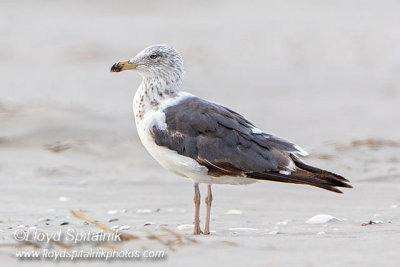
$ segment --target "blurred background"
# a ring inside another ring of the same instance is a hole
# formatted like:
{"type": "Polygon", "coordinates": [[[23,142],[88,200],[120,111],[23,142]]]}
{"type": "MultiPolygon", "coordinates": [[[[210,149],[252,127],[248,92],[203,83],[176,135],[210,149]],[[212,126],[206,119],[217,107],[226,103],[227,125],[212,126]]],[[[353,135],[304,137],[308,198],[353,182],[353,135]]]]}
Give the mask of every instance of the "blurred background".
{"type": "MultiPolygon", "coordinates": [[[[131,58],[148,45],[162,43],[173,45],[184,57],[187,77],[182,89],[242,112],[260,128],[309,146],[316,140],[321,141],[372,136],[397,137],[399,129],[395,119],[399,119],[400,81],[400,38],[399,17],[400,3],[396,1],[221,1],[10,1],[1,0],[0,32],[2,37],[0,43],[0,102],[2,107],[27,105],[31,108],[59,108],[76,113],[72,124],[78,124],[89,114],[111,119],[107,127],[116,137],[131,138],[135,136],[131,105],[133,95],[140,82],[140,77],[133,72],[114,74],[109,73],[110,66],[117,61],[131,58]]],[[[5,129],[1,129],[3,139],[5,129]]]]}
{"type": "MultiPolygon", "coordinates": [[[[182,89],[204,98],[224,105],[242,114],[261,129],[296,143],[313,154],[307,161],[342,174],[350,179],[356,188],[341,197],[311,188],[268,183],[245,187],[216,187],[213,228],[219,230],[240,225],[271,230],[274,223],[285,218],[300,218],[299,225],[318,212],[333,213],[355,223],[343,231],[358,234],[360,225],[379,212],[381,220],[396,221],[391,208],[399,207],[398,187],[399,183],[400,81],[400,0],[371,1],[266,0],[246,1],[165,1],[15,0],[0,0],[0,173],[2,202],[0,212],[2,236],[9,236],[9,228],[21,224],[34,225],[41,216],[52,216],[61,222],[67,220],[70,208],[84,208],[97,218],[107,220],[107,209],[127,209],[124,224],[138,227],[150,219],[130,211],[142,208],[162,211],[150,218],[160,224],[191,223],[192,191],[190,183],[163,170],[147,153],[137,137],[132,110],[132,98],[142,79],[136,72],[109,73],[110,67],[116,62],[132,58],[145,47],[159,43],[169,44],[181,52],[185,63],[186,75],[182,89]],[[232,207],[245,210],[246,218],[232,219],[224,212],[232,207]],[[262,207],[254,208],[254,198],[265,201],[262,207]],[[162,213],[165,209],[186,210],[181,216],[179,212],[162,213]],[[274,204],[274,197],[279,203],[279,211],[274,204]]],[[[366,242],[368,261],[383,255],[393,260],[391,252],[376,244],[386,244],[389,237],[378,234],[366,242]]],[[[285,245],[296,242],[307,250],[309,245],[322,254],[331,249],[330,244],[313,243],[303,246],[304,236],[281,244],[285,251],[294,251],[285,245]]],[[[335,244],[340,252],[331,254],[332,262],[343,256],[344,250],[359,253],[349,240],[340,240],[335,244]]],[[[268,254],[278,261],[291,261],[290,257],[268,254]]],[[[296,250],[300,258],[310,252],[296,250]]],[[[306,231],[293,228],[294,233],[306,231]]],[[[389,235],[392,228],[384,228],[389,235]]],[[[245,253],[259,253],[251,249],[245,253]]],[[[317,261],[317,266],[325,265],[317,261]]]]}

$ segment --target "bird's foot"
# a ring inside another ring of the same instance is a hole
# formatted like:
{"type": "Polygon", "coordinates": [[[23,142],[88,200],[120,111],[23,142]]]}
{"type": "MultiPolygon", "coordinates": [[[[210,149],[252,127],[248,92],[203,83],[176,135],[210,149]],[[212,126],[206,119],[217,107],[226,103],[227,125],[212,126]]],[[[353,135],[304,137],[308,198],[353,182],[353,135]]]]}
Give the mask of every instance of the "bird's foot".
{"type": "Polygon", "coordinates": [[[193,235],[198,235],[203,234],[203,232],[200,228],[200,226],[198,226],[196,227],[195,225],[193,235]]]}

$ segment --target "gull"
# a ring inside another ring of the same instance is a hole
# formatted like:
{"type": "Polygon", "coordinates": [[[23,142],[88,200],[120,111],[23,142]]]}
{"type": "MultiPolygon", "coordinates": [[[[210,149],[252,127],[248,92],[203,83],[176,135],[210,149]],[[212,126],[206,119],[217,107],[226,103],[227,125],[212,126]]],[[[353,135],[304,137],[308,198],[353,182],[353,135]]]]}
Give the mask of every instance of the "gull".
{"type": "Polygon", "coordinates": [[[135,94],[133,101],[133,108],[138,135],[144,146],[151,155],[161,166],[174,173],[192,180],[194,184],[194,234],[210,234],[210,214],[213,197],[211,188],[211,184],[230,184],[235,185],[250,184],[260,180],[309,185],[321,188],[338,193],[343,193],[336,187],[343,187],[352,188],[348,180],[337,174],[308,165],[301,160],[299,156],[305,156],[309,154],[297,145],[267,133],[259,129],[241,115],[230,109],[179,90],[184,76],[183,60],[179,53],[173,48],[167,45],[153,45],[146,48],[130,60],[116,63],[111,67],[111,72],[119,72],[127,70],[136,70],[142,77],[142,81],[135,94]],[[199,187],[200,183],[207,184],[206,213],[204,232],[200,227],[200,203],[201,199],[199,187]]]}

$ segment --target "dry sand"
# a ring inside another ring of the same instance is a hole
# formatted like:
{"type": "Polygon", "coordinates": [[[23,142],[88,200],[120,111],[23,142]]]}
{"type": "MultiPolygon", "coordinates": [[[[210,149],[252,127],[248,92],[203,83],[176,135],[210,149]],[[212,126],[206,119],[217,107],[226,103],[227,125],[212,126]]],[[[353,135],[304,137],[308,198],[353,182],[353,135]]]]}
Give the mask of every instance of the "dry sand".
{"type": "MultiPolygon", "coordinates": [[[[191,230],[183,225],[192,223],[192,183],[161,169],[142,147],[135,131],[130,101],[141,79],[134,73],[109,74],[108,70],[115,61],[129,58],[150,43],[168,43],[179,49],[184,56],[187,73],[184,88],[190,92],[225,105],[243,114],[260,128],[299,144],[312,154],[306,161],[349,177],[354,187],[341,195],[309,187],[266,182],[245,186],[214,186],[214,200],[212,214],[212,236],[196,236],[197,244],[187,243],[175,251],[165,250],[169,258],[149,264],[181,266],[398,266],[400,261],[400,104],[399,2],[393,1],[338,1],[328,4],[323,1],[262,1],[244,4],[229,1],[173,2],[154,1],[150,3],[127,1],[0,1],[0,68],[2,75],[0,79],[0,261],[2,266],[20,265],[45,266],[55,264],[53,260],[20,262],[15,256],[13,233],[33,227],[44,232],[56,232],[60,229],[97,230],[71,215],[70,210],[78,210],[109,226],[130,226],[122,232],[145,235],[143,230],[167,236],[162,227],[190,236],[191,230]],[[307,220],[318,214],[330,214],[338,220],[308,225],[307,220]]],[[[125,249],[166,249],[156,241],[142,240],[123,243],[125,249]]],[[[81,264],[107,265],[100,261],[76,261],[81,264]]],[[[114,260],[113,265],[127,265],[129,261],[114,260]]],[[[73,265],[66,260],[61,265],[73,265]]]]}

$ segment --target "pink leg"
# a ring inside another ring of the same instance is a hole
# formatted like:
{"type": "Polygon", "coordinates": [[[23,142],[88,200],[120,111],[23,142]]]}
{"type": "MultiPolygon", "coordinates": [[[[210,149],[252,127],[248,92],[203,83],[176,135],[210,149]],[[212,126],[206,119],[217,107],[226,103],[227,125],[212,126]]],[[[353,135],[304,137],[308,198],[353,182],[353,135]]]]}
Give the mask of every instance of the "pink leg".
{"type": "Polygon", "coordinates": [[[212,198],[211,184],[207,185],[207,191],[208,191],[206,199],[205,197],[206,209],[206,216],[204,232],[205,235],[209,235],[210,233],[210,218],[211,208],[213,197],[212,198]]]}
{"type": "Polygon", "coordinates": [[[194,200],[195,209],[194,224],[194,230],[193,234],[196,235],[198,235],[202,233],[201,229],[200,228],[200,221],[199,217],[200,213],[200,201],[201,199],[199,187],[198,183],[195,183],[194,186],[195,191],[194,200]]]}

